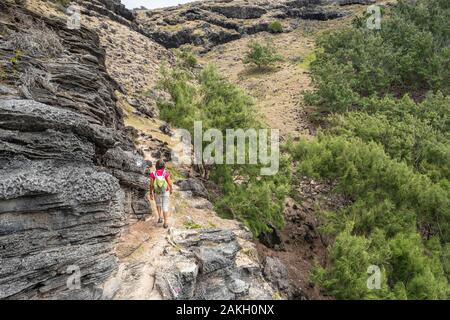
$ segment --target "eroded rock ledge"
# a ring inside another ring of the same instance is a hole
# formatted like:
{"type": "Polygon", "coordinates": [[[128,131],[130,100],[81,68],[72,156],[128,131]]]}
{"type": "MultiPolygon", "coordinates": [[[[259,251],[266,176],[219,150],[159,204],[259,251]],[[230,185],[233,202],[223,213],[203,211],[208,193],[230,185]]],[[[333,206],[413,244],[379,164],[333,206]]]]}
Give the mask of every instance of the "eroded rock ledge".
{"type": "Polygon", "coordinates": [[[110,19],[128,26],[132,26],[134,18],[133,12],[129,10],[122,4],[120,0],[88,0],[90,1],[82,0],[75,0],[80,5],[82,9],[82,13],[89,15],[95,15],[97,14],[102,16],[109,17],[110,19]]]}
{"type": "Polygon", "coordinates": [[[161,259],[167,259],[166,267],[156,273],[155,284],[164,299],[224,300],[247,299],[272,299],[273,289],[263,277],[260,264],[252,256],[251,244],[244,239],[251,240],[251,234],[245,235],[245,230],[238,230],[240,238],[231,230],[215,229],[179,230],[173,229],[170,236],[173,246],[165,250],[166,254],[161,259]],[[241,250],[244,245],[247,250],[241,250]]]}
{"type": "Polygon", "coordinates": [[[174,7],[155,10],[135,10],[135,21],[138,25],[140,31],[167,48],[176,48],[186,44],[202,47],[206,51],[217,45],[232,41],[247,35],[270,30],[270,23],[274,21],[281,21],[283,26],[283,32],[288,32],[296,28],[302,19],[315,20],[327,20],[343,17],[346,13],[335,6],[329,7],[335,1],[327,0],[262,0],[249,2],[244,0],[237,0],[212,1],[200,1],[174,7]]]}
{"type": "Polygon", "coordinates": [[[117,269],[117,259],[113,251],[115,242],[123,227],[132,220],[150,215],[150,206],[145,197],[147,182],[144,174],[144,161],[125,132],[121,111],[117,107],[114,91],[118,86],[106,73],[103,53],[96,34],[84,28],[80,30],[67,30],[64,22],[39,17],[12,3],[1,1],[0,7],[0,298],[72,298],[90,299],[102,297],[101,283],[117,269]],[[81,271],[81,290],[68,290],[67,281],[74,267],[81,271]]]}

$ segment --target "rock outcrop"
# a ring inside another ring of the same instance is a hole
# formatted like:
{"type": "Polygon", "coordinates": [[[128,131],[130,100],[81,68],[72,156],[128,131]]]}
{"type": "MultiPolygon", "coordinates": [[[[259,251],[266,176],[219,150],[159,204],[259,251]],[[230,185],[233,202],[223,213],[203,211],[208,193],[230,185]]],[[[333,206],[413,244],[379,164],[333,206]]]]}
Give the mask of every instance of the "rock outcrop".
{"type": "Polygon", "coordinates": [[[363,5],[367,5],[376,3],[376,0],[337,0],[336,3],[342,6],[349,5],[359,4],[363,5]]]}
{"type": "MultiPolygon", "coordinates": [[[[205,300],[265,299],[272,299],[273,290],[263,277],[259,263],[247,255],[252,252],[248,249],[243,251],[240,242],[245,240],[238,238],[232,230],[216,229],[177,230],[173,229],[170,236],[173,246],[167,248],[165,256],[160,259],[167,259],[166,267],[157,272],[155,278],[155,285],[164,299],[184,300],[188,299],[205,300]]],[[[249,233],[248,238],[252,239],[249,233]]]]}
{"type": "Polygon", "coordinates": [[[322,20],[336,19],[344,16],[346,12],[341,12],[337,7],[329,8],[330,1],[324,0],[283,0],[273,1],[265,0],[255,1],[250,4],[246,1],[240,0],[230,1],[209,1],[195,2],[175,7],[156,10],[135,10],[135,21],[138,25],[140,31],[167,48],[176,48],[186,44],[197,46],[206,51],[217,45],[229,42],[240,38],[244,36],[270,30],[270,23],[274,21],[281,21],[284,32],[288,32],[299,26],[299,19],[322,20]]]}
{"type": "Polygon", "coordinates": [[[93,299],[103,295],[99,286],[117,267],[117,259],[113,251],[115,242],[122,229],[129,221],[147,216],[151,210],[146,197],[147,181],[144,175],[145,163],[128,136],[114,92],[118,87],[105,70],[103,50],[99,46],[98,36],[88,29],[68,30],[64,22],[37,16],[8,1],[1,1],[0,6],[0,241],[0,298],[72,298],[93,299]],[[81,277],[81,290],[68,285],[79,273],[81,277]]]}
{"type": "Polygon", "coordinates": [[[205,187],[202,182],[198,179],[194,178],[188,178],[190,179],[182,180],[178,183],[180,187],[180,190],[183,191],[187,192],[196,197],[201,197],[206,198],[208,197],[208,193],[205,187]]]}
{"type": "Polygon", "coordinates": [[[280,291],[284,291],[290,288],[288,272],[286,266],[277,258],[270,257],[266,257],[265,263],[263,271],[265,277],[270,280],[274,287],[280,291]]]}
{"type": "Polygon", "coordinates": [[[120,0],[92,0],[88,1],[84,0],[75,0],[79,4],[83,14],[86,14],[92,16],[98,15],[108,17],[112,20],[128,26],[133,26],[134,17],[133,12],[129,10],[122,4],[120,0]]]}

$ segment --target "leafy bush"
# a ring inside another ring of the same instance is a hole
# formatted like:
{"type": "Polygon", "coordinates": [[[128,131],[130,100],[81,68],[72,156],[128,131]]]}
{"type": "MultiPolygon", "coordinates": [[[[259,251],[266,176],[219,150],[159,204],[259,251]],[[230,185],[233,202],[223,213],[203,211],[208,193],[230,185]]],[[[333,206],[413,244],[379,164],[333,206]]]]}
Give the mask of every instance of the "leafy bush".
{"type": "Polygon", "coordinates": [[[262,43],[255,41],[251,41],[248,45],[248,51],[245,56],[243,60],[244,64],[250,64],[255,65],[259,70],[265,67],[269,67],[273,66],[277,62],[282,61],[282,57],[278,54],[273,46],[269,43],[262,44],[262,43]]]}
{"type": "Polygon", "coordinates": [[[170,95],[171,100],[161,101],[158,102],[161,118],[171,123],[180,128],[184,128],[193,132],[193,125],[194,121],[203,121],[203,129],[215,128],[220,129],[257,128],[261,126],[256,119],[256,111],[253,105],[253,100],[238,87],[226,80],[220,75],[215,67],[211,65],[206,67],[199,73],[195,73],[190,68],[185,69],[185,63],[182,63],[172,70],[162,69],[162,79],[160,83],[161,87],[170,95]]]}
{"type": "Polygon", "coordinates": [[[374,245],[370,240],[365,237],[352,235],[349,227],[336,238],[334,246],[331,248],[329,258],[331,267],[327,270],[319,266],[313,270],[311,277],[314,282],[319,284],[331,294],[340,299],[370,299],[393,298],[391,292],[387,289],[387,284],[386,270],[381,270],[381,281],[380,286],[381,290],[369,290],[367,286],[368,271],[368,266],[375,265],[379,266],[383,255],[385,251],[377,251],[373,250],[374,245]]]}
{"type": "Polygon", "coordinates": [[[332,113],[325,121],[326,128],[312,142],[303,141],[290,147],[293,158],[300,162],[298,175],[305,175],[338,183],[335,191],[346,196],[351,203],[336,212],[325,212],[326,223],[321,230],[335,239],[329,250],[329,260],[326,266],[318,266],[312,274],[312,279],[330,293],[342,299],[449,299],[450,254],[450,100],[448,96],[450,88],[450,31],[445,23],[450,17],[450,3],[444,0],[419,0],[416,6],[400,0],[388,17],[384,16],[382,30],[366,30],[362,19],[356,20],[353,26],[326,35],[318,41],[317,58],[311,64],[312,77],[316,90],[306,94],[306,101],[315,105],[320,112],[332,113]],[[367,269],[371,265],[380,266],[382,282],[381,290],[371,290],[366,287],[367,269]]]}
{"type": "Polygon", "coordinates": [[[279,33],[283,32],[283,27],[280,21],[274,21],[269,24],[268,29],[271,33],[279,33]]]}
{"type": "Polygon", "coordinates": [[[366,142],[374,141],[382,145],[387,154],[400,161],[404,161],[415,170],[428,176],[434,181],[442,179],[450,179],[450,107],[450,99],[439,95],[430,95],[424,102],[417,104],[408,97],[399,100],[391,99],[384,99],[379,106],[374,107],[377,111],[371,114],[366,112],[351,112],[344,115],[334,115],[330,117],[328,133],[335,135],[360,138],[366,142]],[[390,107],[384,110],[386,106],[390,107]]]}
{"type": "Polygon", "coordinates": [[[257,236],[264,231],[272,231],[268,226],[269,225],[281,230],[284,226],[283,212],[284,208],[284,201],[290,190],[291,170],[289,158],[282,158],[279,172],[274,176],[259,176],[259,167],[247,168],[250,166],[242,166],[233,172],[231,166],[220,166],[216,168],[212,174],[212,178],[223,186],[224,196],[216,201],[215,205],[218,212],[223,216],[229,218],[237,219],[245,222],[254,235],[257,236]],[[244,179],[241,183],[235,183],[233,177],[238,176],[244,179]]]}
{"type": "Polygon", "coordinates": [[[439,252],[430,259],[430,253],[425,247],[415,227],[427,238],[438,237],[444,244],[450,240],[450,184],[445,180],[436,184],[425,176],[416,173],[404,163],[391,159],[379,144],[363,142],[359,139],[321,135],[318,139],[312,142],[302,142],[291,149],[294,159],[300,161],[300,174],[322,179],[332,179],[338,182],[337,191],[352,199],[352,204],[334,213],[326,213],[327,223],[323,231],[336,236],[336,240],[330,251],[330,265],[328,269],[319,268],[313,276],[317,282],[339,298],[369,298],[383,294],[384,299],[390,296],[386,292],[394,292],[399,286],[405,289],[404,294],[409,298],[424,298],[433,299],[446,297],[447,281],[440,261],[443,253],[439,252]],[[365,288],[366,268],[373,264],[384,268],[388,286],[384,288],[385,292],[373,292],[365,288]],[[375,241],[380,244],[387,242],[393,247],[386,248],[370,245],[375,241]],[[410,268],[414,273],[403,272],[402,268],[410,268]],[[422,282],[431,284],[435,289],[425,287],[422,282]],[[382,233],[382,241],[377,240],[382,233]],[[416,260],[420,261],[420,266],[416,265],[416,260]],[[400,257],[393,256],[396,251],[400,257]],[[431,270],[431,264],[435,269],[431,270]]]}
{"type": "Polygon", "coordinates": [[[387,95],[400,96],[408,92],[415,92],[415,96],[421,97],[423,92],[430,90],[435,92],[440,91],[448,95],[450,88],[450,32],[445,22],[450,20],[449,2],[444,0],[419,1],[416,6],[402,0],[394,8],[390,16],[384,18],[381,31],[366,29],[364,23],[356,27],[349,27],[323,36],[318,42],[317,59],[310,65],[316,90],[307,95],[307,102],[320,106],[326,111],[341,112],[361,109],[361,97],[382,97],[387,95]]]}
{"type": "Polygon", "coordinates": [[[321,267],[316,268],[312,274],[312,279],[319,284],[338,299],[447,299],[449,293],[447,280],[440,265],[439,256],[440,252],[433,252],[424,247],[418,234],[412,233],[400,233],[391,239],[386,238],[382,231],[378,229],[371,237],[352,235],[349,229],[339,234],[330,252],[330,258],[331,266],[328,270],[321,267]],[[367,285],[368,274],[368,266],[379,266],[381,273],[381,281],[379,289],[369,289],[367,285]]]}
{"type": "Polygon", "coordinates": [[[192,51],[192,47],[187,45],[185,46],[180,47],[182,48],[176,49],[174,50],[176,55],[178,59],[177,60],[180,65],[181,63],[181,67],[186,68],[193,68],[197,65],[198,61],[196,56],[195,55],[192,51]]]}
{"type": "Polygon", "coordinates": [[[348,219],[354,222],[354,230],[363,234],[368,234],[376,227],[385,229],[388,235],[392,235],[398,232],[415,230],[416,222],[424,226],[431,223],[434,229],[430,231],[433,235],[438,234],[442,240],[450,240],[450,191],[448,181],[443,180],[435,184],[427,177],[416,172],[406,164],[392,159],[386,154],[381,146],[373,142],[365,143],[359,139],[321,135],[317,140],[310,142],[303,141],[291,149],[294,158],[302,162],[299,166],[300,174],[305,174],[316,178],[338,180],[338,191],[346,195],[353,200],[353,204],[343,209],[340,214],[333,215],[330,228],[334,233],[342,231],[348,219]]]}

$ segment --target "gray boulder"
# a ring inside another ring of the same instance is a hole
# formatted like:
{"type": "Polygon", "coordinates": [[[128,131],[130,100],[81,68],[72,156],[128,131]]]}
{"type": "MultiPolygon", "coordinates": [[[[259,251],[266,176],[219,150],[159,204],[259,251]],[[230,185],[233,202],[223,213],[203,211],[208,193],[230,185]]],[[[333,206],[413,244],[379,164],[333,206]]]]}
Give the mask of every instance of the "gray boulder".
{"type": "Polygon", "coordinates": [[[208,193],[205,187],[202,182],[198,179],[194,178],[189,178],[178,183],[179,186],[181,191],[186,191],[190,192],[193,196],[206,198],[208,197],[208,193]]]}
{"type": "Polygon", "coordinates": [[[266,257],[264,268],[264,275],[278,290],[283,291],[288,289],[289,285],[288,272],[285,266],[278,258],[266,257]]]}
{"type": "Polygon", "coordinates": [[[249,266],[242,264],[238,257],[242,248],[234,232],[222,229],[207,229],[181,230],[173,229],[170,237],[176,247],[166,250],[167,256],[161,259],[167,259],[166,267],[156,273],[155,285],[164,299],[228,300],[243,299],[270,299],[272,289],[263,278],[258,264],[253,263],[250,268],[259,270],[248,271],[249,266]]]}
{"type": "Polygon", "coordinates": [[[268,231],[261,232],[259,236],[259,241],[265,245],[266,247],[277,250],[282,250],[284,247],[283,240],[282,240],[280,232],[274,227],[270,225],[268,226],[270,230],[268,231]]]}

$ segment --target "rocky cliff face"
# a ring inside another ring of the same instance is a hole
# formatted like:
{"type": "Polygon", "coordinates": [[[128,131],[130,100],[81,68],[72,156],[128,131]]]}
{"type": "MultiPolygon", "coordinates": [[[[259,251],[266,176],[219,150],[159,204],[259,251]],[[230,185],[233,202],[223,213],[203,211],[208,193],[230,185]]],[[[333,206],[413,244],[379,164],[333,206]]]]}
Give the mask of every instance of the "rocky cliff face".
{"type": "Polygon", "coordinates": [[[75,0],[80,5],[83,14],[86,14],[92,16],[98,15],[111,18],[110,19],[126,25],[131,26],[134,19],[133,13],[129,10],[122,4],[120,0],[93,0],[89,1],[81,0],[75,0]]]}
{"type": "Polygon", "coordinates": [[[86,29],[68,30],[64,22],[36,16],[16,5],[2,1],[0,7],[0,298],[97,298],[103,296],[99,285],[116,269],[117,259],[113,251],[114,243],[123,228],[130,220],[150,215],[150,206],[145,197],[148,182],[143,174],[145,164],[127,134],[114,92],[118,87],[105,71],[104,52],[100,49],[98,35],[86,29]],[[67,284],[71,274],[80,270],[82,289],[68,291],[67,284]]]}
{"type": "Polygon", "coordinates": [[[174,246],[166,250],[164,267],[155,274],[155,284],[164,299],[192,299],[201,300],[272,299],[273,289],[263,278],[261,267],[249,254],[251,247],[246,246],[247,251],[241,250],[245,239],[250,240],[252,235],[241,230],[234,231],[219,229],[200,229],[196,230],[173,230],[169,237],[174,246]],[[239,239],[235,232],[239,234],[239,239]]]}
{"type": "Polygon", "coordinates": [[[216,45],[232,41],[248,35],[270,30],[270,23],[274,21],[281,21],[283,28],[282,32],[289,32],[298,27],[302,19],[315,20],[327,20],[342,17],[346,13],[334,8],[329,8],[330,0],[259,0],[255,1],[236,0],[208,1],[195,2],[167,9],[153,10],[136,10],[136,22],[142,32],[167,48],[176,48],[186,44],[202,47],[206,52],[216,45]]]}

